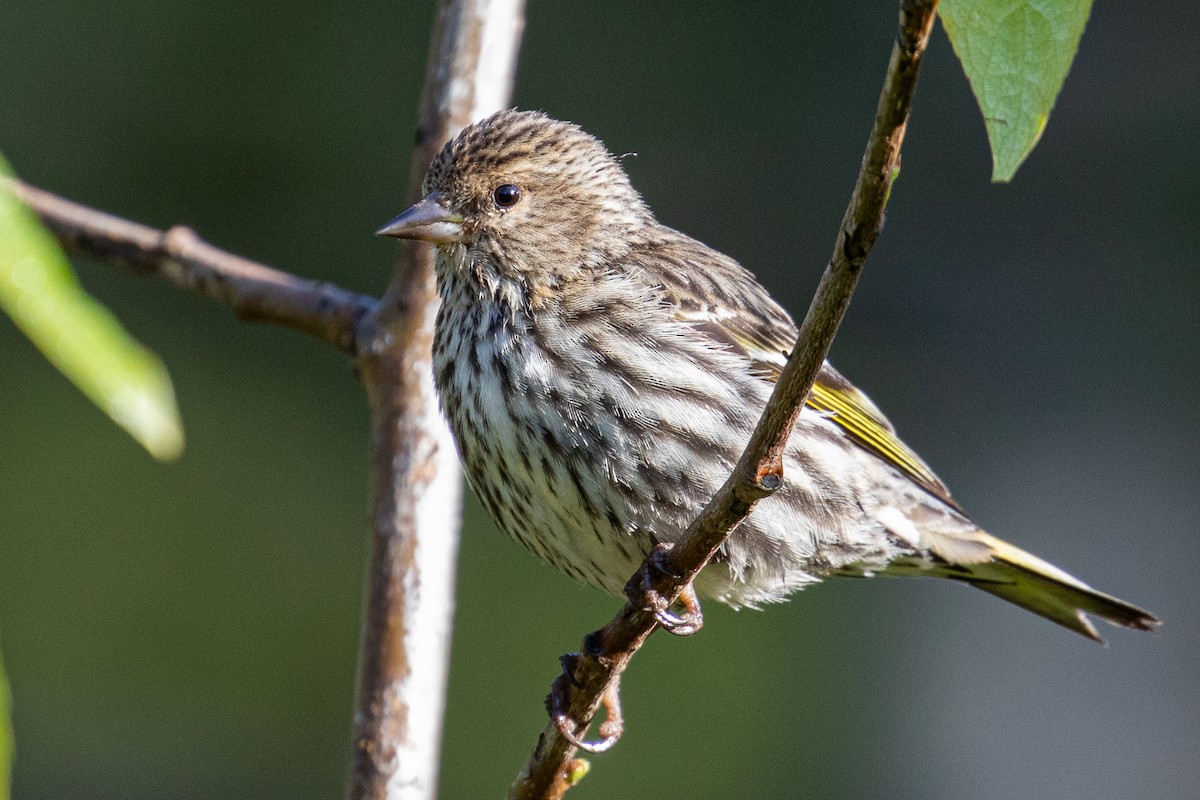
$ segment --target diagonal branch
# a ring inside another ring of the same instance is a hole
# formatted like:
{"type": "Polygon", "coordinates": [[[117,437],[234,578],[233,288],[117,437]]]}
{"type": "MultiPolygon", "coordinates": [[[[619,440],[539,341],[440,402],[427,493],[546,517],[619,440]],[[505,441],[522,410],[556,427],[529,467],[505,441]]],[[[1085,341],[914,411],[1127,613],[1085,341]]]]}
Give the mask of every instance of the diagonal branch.
{"type": "Polygon", "coordinates": [[[14,179],[10,184],[19,198],[34,211],[70,253],[125,267],[136,273],[161,277],[181,288],[195,292],[232,308],[242,320],[272,322],[313,336],[352,356],[357,350],[357,324],[375,305],[375,300],[325,282],[304,279],[221,250],[199,238],[192,230],[178,225],[165,232],[84,206],[14,179]]]}
{"type": "MultiPolygon", "coordinates": [[[[851,298],[866,257],[882,227],[884,210],[896,171],[919,69],[931,29],[938,0],[901,0],[899,29],[860,172],[837,237],[835,248],[803,324],[796,345],[748,445],[730,477],[690,527],[682,542],[664,555],[660,565],[645,564],[653,579],[652,590],[673,604],[715,554],[728,535],[759,501],[781,485],[783,450],[851,298]]],[[[567,716],[580,722],[592,719],[635,653],[658,625],[653,612],[628,601],[606,626],[584,638],[583,653],[569,660],[572,686],[567,716]]],[[[561,797],[581,772],[575,746],[570,744],[553,718],[539,737],[536,747],[509,792],[510,800],[561,797]]]]}

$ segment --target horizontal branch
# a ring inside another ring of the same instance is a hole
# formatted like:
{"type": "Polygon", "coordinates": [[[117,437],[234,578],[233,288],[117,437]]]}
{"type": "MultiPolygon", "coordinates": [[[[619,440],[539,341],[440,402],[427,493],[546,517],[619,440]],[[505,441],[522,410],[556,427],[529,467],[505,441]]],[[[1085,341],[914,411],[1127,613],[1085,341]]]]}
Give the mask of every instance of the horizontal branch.
{"type": "Polygon", "coordinates": [[[376,300],[324,282],[303,279],[216,248],[199,238],[191,229],[178,226],[162,231],[84,206],[14,179],[10,184],[17,196],[36,213],[70,254],[123,266],[137,273],[158,276],[178,286],[228,306],[243,320],[269,322],[309,334],[353,356],[357,350],[357,326],[362,317],[375,306],[376,300]]]}
{"type": "MultiPolygon", "coordinates": [[[[895,173],[921,60],[927,44],[938,0],[902,0],[899,34],[892,53],[875,120],[852,197],[838,233],[835,248],[800,331],[800,335],[752,437],[728,481],[720,489],[690,527],[683,540],[661,558],[661,569],[647,561],[646,570],[653,578],[651,589],[669,602],[675,602],[722,545],[730,532],[750,513],[755,503],[782,485],[784,448],[851,298],[866,257],[882,226],[884,209],[895,173]]],[[[619,613],[602,629],[584,638],[583,652],[570,662],[572,684],[566,716],[579,722],[591,720],[637,650],[658,625],[653,612],[627,601],[619,613]]],[[[531,757],[510,789],[509,799],[558,798],[572,785],[572,775],[577,774],[576,748],[563,734],[553,718],[542,732],[531,757]]]]}

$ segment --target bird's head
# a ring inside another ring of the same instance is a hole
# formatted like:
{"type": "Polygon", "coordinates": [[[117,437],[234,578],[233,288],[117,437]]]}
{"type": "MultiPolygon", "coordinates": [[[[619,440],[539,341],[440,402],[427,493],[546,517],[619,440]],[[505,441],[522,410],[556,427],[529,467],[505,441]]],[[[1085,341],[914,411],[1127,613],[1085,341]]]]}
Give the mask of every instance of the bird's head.
{"type": "Polygon", "coordinates": [[[574,124],[557,121],[539,112],[509,110],[498,113],[466,128],[443,148],[426,173],[423,185],[425,197],[378,232],[386,236],[421,240],[451,249],[464,247],[471,263],[485,258],[501,271],[525,276],[608,263],[638,237],[639,231],[654,219],[619,163],[599,141],[574,124]]]}

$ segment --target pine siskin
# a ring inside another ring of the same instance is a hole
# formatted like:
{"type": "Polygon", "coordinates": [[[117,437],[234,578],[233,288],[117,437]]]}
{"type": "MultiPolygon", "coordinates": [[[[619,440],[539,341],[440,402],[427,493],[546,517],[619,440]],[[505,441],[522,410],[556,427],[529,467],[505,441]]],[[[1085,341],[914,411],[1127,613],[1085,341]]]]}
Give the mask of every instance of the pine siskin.
{"type": "MultiPolygon", "coordinates": [[[[436,157],[424,180],[425,197],[378,233],[435,243],[439,298],[433,358],[435,383],[472,486],[500,528],[551,565],[595,586],[617,594],[655,544],[675,542],[729,474],[746,443],[798,333],[793,321],[747,270],[728,257],[658,222],[611,153],[579,127],[534,112],[503,111],[465,129],[436,157]]],[[[1100,639],[1084,612],[1120,625],[1149,631],[1160,622],[1148,612],[1095,590],[1055,567],[977,528],[923,461],[897,438],[890,423],[867,397],[826,363],[789,441],[783,487],[761,502],[694,583],[697,593],[737,607],[773,602],[828,575],[934,576],[966,582],[1091,638],[1100,639]]]]}

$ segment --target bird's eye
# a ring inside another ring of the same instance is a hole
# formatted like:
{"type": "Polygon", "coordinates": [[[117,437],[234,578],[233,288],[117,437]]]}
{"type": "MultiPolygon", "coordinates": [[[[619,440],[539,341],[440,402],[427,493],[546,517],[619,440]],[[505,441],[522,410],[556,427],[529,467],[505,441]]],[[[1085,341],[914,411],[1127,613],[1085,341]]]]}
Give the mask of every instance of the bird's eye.
{"type": "Polygon", "coordinates": [[[510,208],[516,205],[521,197],[521,191],[518,186],[511,184],[505,184],[496,188],[493,193],[493,199],[496,205],[500,208],[510,208]]]}

